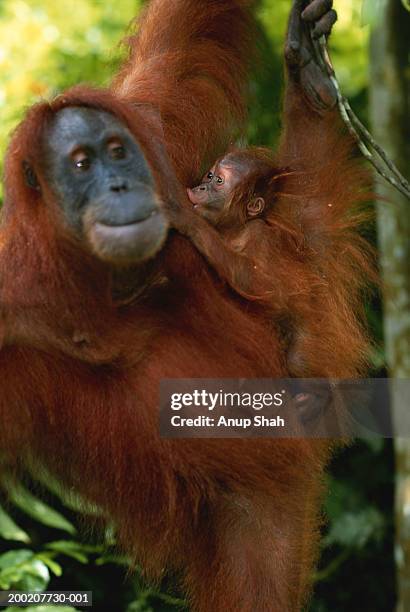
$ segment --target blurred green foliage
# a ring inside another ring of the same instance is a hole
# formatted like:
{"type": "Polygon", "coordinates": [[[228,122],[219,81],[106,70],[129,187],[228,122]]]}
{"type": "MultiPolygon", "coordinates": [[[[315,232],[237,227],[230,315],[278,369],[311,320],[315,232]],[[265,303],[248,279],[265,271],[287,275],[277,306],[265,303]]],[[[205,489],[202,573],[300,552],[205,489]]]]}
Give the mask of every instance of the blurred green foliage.
{"type": "MultiPolygon", "coordinates": [[[[26,588],[36,586],[41,589],[93,590],[95,611],[114,610],[121,612],[165,612],[180,609],[183,604],[172,590],[172,581],[165,580],[161,593],[147,588],[137,577],[126,577],[127,560],[116,556],[112,534],[106,533],[102,540],[96,540],[95,531],[83,528],[88,522],[76,509],[78,505],[58,493],[55,487],[11,486],[11,505],[0,507],[0,588],[26,588]],[[38,490],[47,503],[41,502],[36,496],[38,490]]],[[[97,85],[107,84],[123,54],[118,43],[141,2],[133,0],[1,0],[0,5],[0,148],[3,156],[10,132],[21,118],[26,108],[39,99],[54,95],[72,84],[86,81],[97,85]]],[[[362,443],[342,451],[333,463],[326,506],[328,519],[323,528],[323,555],[316,576],[315,595],[311,605],[312,612],[337,612],[369,610],[373,612],[385,612],[394,608],[393,525],[392,512],[393,484],[393,457],[390,442],[362,443]]],[[[258,5],[260,59],[255,68],[251,86],[250,119],[248,137],[251,143],[274,145],[279,132],[282,82],[282,48],[290,0],[261,0],[258,5]]],[[[365,0],[364,5],[356,0],[334,0],[340,19],[331,40],[332,57],[343,90],[360,116],[367,120],[368,53],[367,49],[368,29],[362,23],[376,23],[381,0],[365,0]]],[[[380,305],[376,301],[369,306],[369,317],[377,335],[381,335],[380,305]]],[[[87,508],[86,513],[92,524],[99,524],[95,509],[87,508]]],[[[40,612],[52,609],[43,607],[31,608],[40,612]]]]}

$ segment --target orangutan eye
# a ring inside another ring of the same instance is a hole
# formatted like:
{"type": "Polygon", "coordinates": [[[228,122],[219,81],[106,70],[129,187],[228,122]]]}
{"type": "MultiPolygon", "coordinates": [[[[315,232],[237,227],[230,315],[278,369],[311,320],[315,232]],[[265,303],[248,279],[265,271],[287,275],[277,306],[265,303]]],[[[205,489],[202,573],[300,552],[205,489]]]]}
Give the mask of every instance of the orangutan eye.
{"type": "Polygon", "coordinates": [[[216,179],[217,184],[219,184],[220,185],[225,183],[223,182],[225,182],[223,177],[217,176],[216,179]]]}
{"type": "Polygon", "coordinates": [[[86,171],[90,168],[91,164],[91,160],[88,154],[83,150],[77,150],[71,155],[74,165],[78,170],[82,171],[86,171]]]}
{"type": "Polygon", "coordinates": [[[214,176],[212,172],[209,172],[207,175],[207,179],[212,180],[214,176]]]}
{"type": "Polygon", "coordinates": [[[108,150],[111,157],[118,160],[120,159],[124,159],[126,156],[126,152],[125,148],[121,142],[120,140],[114,139],[108,145],[108,150]]]}

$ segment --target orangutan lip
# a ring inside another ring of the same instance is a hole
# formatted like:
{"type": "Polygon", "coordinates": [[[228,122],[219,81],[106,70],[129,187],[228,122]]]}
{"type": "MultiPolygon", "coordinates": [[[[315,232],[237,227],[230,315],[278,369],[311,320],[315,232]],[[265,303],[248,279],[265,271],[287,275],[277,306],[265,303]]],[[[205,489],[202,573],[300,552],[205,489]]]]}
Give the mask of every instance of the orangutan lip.
{"type": "MultiPolygon", "coordinates": [[[[204,203],[200,201],[198,201],[198,197],[194,197],[193,194],[192,190],[188,188],[187,191],[188,199],[193,206],[195,208],[200,205],[204,203]]],[[[205,197],[204,200],[205,202],[205,197]]]]}
{"type": "Polygon", "coordinates": [[[99,241],[103,242],[105,238],[123,241],[133,241],[140,240],[144,241],[146,237],[150,235],[154,228],[160,228],[164,222],[162,215],[157,214],[158,211],[154,211],[149,216],[139,220],[119,225],[108,224],[98,221],[92,225],[89,232],[92,237],[92,242],[99,241]]]}
{"type": "Polygon", "coordinates": [[[148,216],[141,219],[136,220],[132,220],[128,222],[115,224],[116,223],[109,223],[100,221],[96,221],[94,225],[104,228],[111,229],[119,229],[129,227],[136,226],[147,221],[154,216],[158,214],[158,210],[153,210],[148,216]]]}
{"type": "Polygon", "coordinates": [[[151,214],[144,219],[131,223],[119,225],[107,225],[97,220],[86,229],[87,238],[93,251],[100,259],[119,265],[139,262],[147,260],[156,254],[166,239],[168,223],[165,217],[159,212],[151,214]]]}

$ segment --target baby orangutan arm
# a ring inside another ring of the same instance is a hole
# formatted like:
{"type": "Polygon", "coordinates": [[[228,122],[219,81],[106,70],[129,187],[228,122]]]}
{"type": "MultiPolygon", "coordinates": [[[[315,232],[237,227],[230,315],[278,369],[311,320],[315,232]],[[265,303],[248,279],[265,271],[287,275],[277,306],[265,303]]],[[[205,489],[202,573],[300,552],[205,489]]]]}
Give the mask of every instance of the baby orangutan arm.
{"type": "Polygon", "coordinates": [[[262,227],[262,221],[256,220],[249,222],[241,232],[240,241],[243,245],[240,252],[235,250],[228,245],[215,228],[191,209],[173,207],[168,212],[169,219],[173,227],[188,238],[202,254],[220,277],[227,282],[229,286],[242,296],[250,300],[257,300],[271,302],[273,285],[272,279],[263,268],[263,264],[268,258],[265,245],[266,241],[261,239],[262,227]],[[247,247],[253,247],[255,251],[255,257],[251,257],[246,254],[247,247]]]}

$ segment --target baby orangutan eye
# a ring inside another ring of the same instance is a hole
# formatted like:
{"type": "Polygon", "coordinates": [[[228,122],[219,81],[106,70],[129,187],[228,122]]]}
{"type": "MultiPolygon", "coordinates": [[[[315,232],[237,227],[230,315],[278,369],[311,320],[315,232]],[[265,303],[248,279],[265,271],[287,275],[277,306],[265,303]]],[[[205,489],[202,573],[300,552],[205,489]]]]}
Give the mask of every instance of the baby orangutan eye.
{"type": "Polygon", "coordinates": [[[223,182],[225,182],[223,177],[217,176],[216,179],[216,183],[220,185],[225,183],[223,182]]]}
{"type": "Polygon", "coordinates": [[[206,178],[210,180],[210,181],[212,180],[214,176],[212,172],[210,172],[208,173],[206,178]]]}

